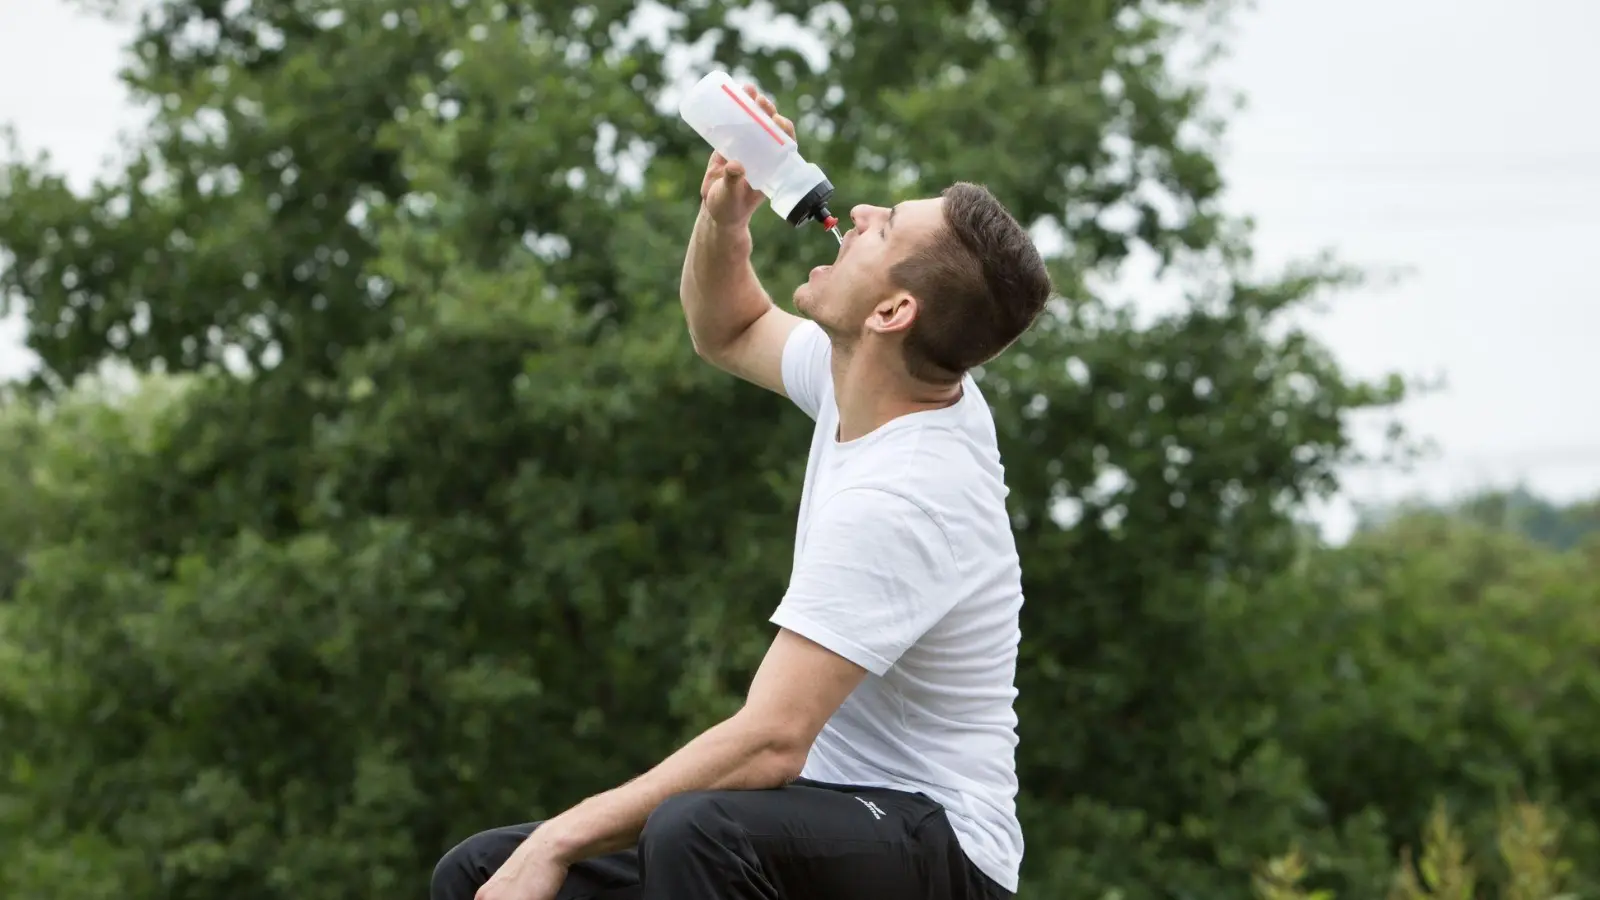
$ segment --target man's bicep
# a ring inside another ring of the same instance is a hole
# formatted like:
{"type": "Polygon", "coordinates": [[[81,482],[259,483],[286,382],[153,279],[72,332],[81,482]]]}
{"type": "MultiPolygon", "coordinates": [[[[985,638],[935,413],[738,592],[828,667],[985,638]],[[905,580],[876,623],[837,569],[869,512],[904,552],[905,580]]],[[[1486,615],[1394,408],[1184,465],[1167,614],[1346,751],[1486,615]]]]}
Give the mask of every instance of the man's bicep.
{"type": "Polygon", "coordinates": [[[788,397],[783,376],[783,360],[785,347],[791,334],[804,320],[773,305],[719,354],[715,361],[718,367],[747,381],[788,397]]]}
{"type": "Polygon", "coordinates": [[[867,674],[866,669],[817,642],[788,629],[781,628],[758,669],[750,688],[743,712],[746,717],[758,721],[764,729],[782,733],[798,753],[807,750],[823,726],[867,674]]]}

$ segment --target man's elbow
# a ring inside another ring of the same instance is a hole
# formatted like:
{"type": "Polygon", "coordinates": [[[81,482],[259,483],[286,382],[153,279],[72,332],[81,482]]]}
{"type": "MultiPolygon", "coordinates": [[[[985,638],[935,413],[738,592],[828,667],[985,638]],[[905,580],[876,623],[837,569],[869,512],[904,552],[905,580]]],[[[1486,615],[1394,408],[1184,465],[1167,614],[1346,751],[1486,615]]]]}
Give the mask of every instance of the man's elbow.
{"type": "Polygon", "coordinates": [[[691,344],[697,356],[705,362],[723,371],[733,372],[732,352],[735,344],[735,339],[711,340],[705,335],[695,333],[691,328],[690,335],[691,344]]]}
{"type": "Polygon", "coordinates": [[[707,335],[703,333],[703,329],[695,329],[692,319],[688,324],[687,330],[692,348],[697,356],[703,360],[714,365],[720,365],[720,360],[726,348],[726,341],[720,342],[708,339],[707,335]]]}
{"type": "Polygon", "coordinates": [[[800,778],[806,764],[809,753],[809,747],[786,746],[775,751],[773,766],[774,773],[778,785],[786,785],[800,778]]]}
{"type": "Polygon", "coordinates": [[[697,356],[703,360],[709,362],[711,361],[705,343],[697,336],[691,327],[688,331],[691,346],[697,356]]]}
{"type": "Polygon", "coordinates": [[[793,723],[777,721],[746,714],[742,723],[752,736],[752,742],[757,749],[754,759],[758,780],[769,786],[782,786],[799,778],[807,760],[815,736],[793,727],[793,723]]]}
{"type": "Polygon", "coordinates": [[[748,787],[758,789],[776,788],[790,784],[800,777],[806,761],[806,755],[793,753],[775,748],[765,748],[751,762],[748,770],[748,787]]]}
{"type": "Polygon", "coordinates": [[[725,345],[712,343],[697,337],[691,333],[691,343],[697,356],[703,361],[719,368],[723,368],[726,349],[725,345]]]}

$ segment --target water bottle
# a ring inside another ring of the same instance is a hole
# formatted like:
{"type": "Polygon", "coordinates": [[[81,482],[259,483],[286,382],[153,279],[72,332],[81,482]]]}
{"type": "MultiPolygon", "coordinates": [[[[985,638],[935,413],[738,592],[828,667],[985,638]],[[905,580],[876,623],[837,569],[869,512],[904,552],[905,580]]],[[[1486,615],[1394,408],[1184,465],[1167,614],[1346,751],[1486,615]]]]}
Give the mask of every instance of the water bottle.
{"type": "Polygon", "coordinates": [[[814,219],[839,237],[836,219],[826,207],[835,189],[822,170],[801,157],[796,144],[725,71],[712,71],[701,79],[680,102],[679,114],[699,135],[726,158],[743,164],[748,184],[767,195],[774,211],[795,227],[814,219]]]}

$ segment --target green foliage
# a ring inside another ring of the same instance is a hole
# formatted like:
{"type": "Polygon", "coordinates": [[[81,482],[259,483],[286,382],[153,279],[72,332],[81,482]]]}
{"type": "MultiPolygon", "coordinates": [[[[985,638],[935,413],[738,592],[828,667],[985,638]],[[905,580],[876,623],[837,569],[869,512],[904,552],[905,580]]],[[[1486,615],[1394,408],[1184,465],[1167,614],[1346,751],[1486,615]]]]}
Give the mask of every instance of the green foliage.
{"type": "MultiPolygon", "coordinates": [[[[705,148],[671,113],[675,49],[698,43],[775,93],[849,203],[933,193],[955,178],[984,180],[1023,217],[1072,236],[1051,261],[1064,294],[1045,321],[981,376],[1003,441],[1028,595],[1020,683],[1027,891],[1061,897],[1239,897],[1261,860],[1297,844],[1311,875],[1342,896],[1378,896],[1434,796],[1461,805],[1471,841],[1493,841],[1484,813],[1515,789],[1581,821],[1567,835],[1575,858],[1600,858],[1592,744],[1595,554],[1546,552],[1503,535],[1408,519],[1338,550],[1308,549],[1297,511],[1334,487],[1349,413],[1397,400],[1398,386],[1355,383],[1288,314],[1352,275],[1323,262],[1269,278],[1252,269],[1246,236],[1220,216],[1203,93],[1169,64],[1173,43],[1219,2],[857,5],[843,28],[800,2],[772,4],[823,48],[826,66],[764,40],[748,6],[710,1],[669,15],[641,4],[166,2],[142,23],[127,81],[156,111],[126,170],[78,197],[40,162],[13,161],[0,176],[0,296],[24,309],[44,369],[0,427],[0,563],[13,572],[0,618],[0,836],[0,891],[25,897],[338,898],[418,891],[438,854],[473,829],[540,816],[629,777],[737,706],[788,573],[807,422],[785,404],[694,359],[674,296],[705,148]],[[1187,307],[1145,323],[1088,288],[1141,246],[1186,275],[1187,307]],[[67,389],[111,360],[144,374],[134,391],[105,399],[67,389]],[[649,13],[661,41],[630,42],[628,24],[649,13]]],[[[830,242],[764,215],[757,222],[758,267],[780,300],[830,242]]]]}
{"type": "MultiPolygon", "coordinates": [[[[1323,814],[1333,821],[1378,814],[1394,842],[1422,832],[1434,798],[1447,798],[1460,820],[1468,851],[1485,860],[1493,856],[1496,809],[1525,795],[1569,820],[1565,842],[1575,860],[1598,859],[1600,810],[1591,773],[1599,762],[1592,737],[1600,715],[1600,681],[1590,661],[1600,647],[1600,556],[1591,551],[1555,552],[1503,531],[1429,514],[1399,519],[1340,548],[1320,551],[1282,576],[1262,604],[1292,604],[1297,611],[1280,619],[1290,631],[1253,641],[1251,659],[1265,682],[1282,685],[1272,734],[1302,760],[1323,814]]],[[[1370,875],[1355,877],[1343,861],[1314,859],[1328,876],[1351,886],[1338,893],[1372,895],[1370,875]]],[[[1594,892],[1598,870],[1587,864],[1572,876],[1579,895],[1594,892]]],[[[1505,872],[1485,866],[1479,875],[1500,884],[1505,872]]]]}
{"type": "Polygon", "coordinates": [[[1423,838],[1423,850],[1414,865],[1409,850],[1402,852],[1401,867],[1390,895],[1391,900],[1425,900],[1430,897],[1439,900],[1473,900],[1477,883],[1477,875],[1468,860],[1464,841],[1450,823],[1448,814],[1443,805],[1438,804],[1428,819],[1423,838]]]}
{"type": "Polygon", "coordinates": [[[1307,866],[1301,850],[1293,849],[1286,854],[1267,861],[1255,875],[1253,884],[1256,896],[1262,900],[1334,900],[1332,892],[1325,890],[1308,891],[1302,887],[1307,874],[1307,866]]]}
{"type": "MultiPolygon", "coordinates": [[[[1508,875],[1502,889],[1485,895],[1479,887],[1475,868],[1466,851],[1465,842],[1442,803],[1435,804],[1422,837],[1422,851],[1414,863],[1409,849],[1403,849],[1388,895],[1389,900],[1468,900],[1486,895],[1509,900],[1567,900],[1578,895],[1560,892],[1561,875],[1571,866],[1559,853],[1559,830],[1539,805],[1520,801],[1504,810],[1499,817],[1499,855],[1508,875]]],[[[1303,853],[1294,849],[1261,865],[1254,880],[1255,894],[1261,900],[1334,900],[1338,895],[1326,889],[1310,890],[1305,885],[1309,870],[1303,853]]]]}
{"type": "Polygon", "coordinates": [[[1517,804],[1502,817],[1497,842],[1499,851],[1507,871],[1507,882],[1504,889],[1505,900],[1562,900],[1573,895],[1560,893],[1561,884],[1572,867],[1570,861],[1561,856],[1559,829],[1539,805],[1524,802],[1517,804]]]}
{"type": "Polygon", "coordinates": [[[34,532],[29,517],[39,507],[30,492],[30,468],[37,455],[39,429],[30,409],[4,394],[0,394],[0,498],[6,498],[0,504],[0,604],[10,598],[23,573],[23,559],[34,532]]]}
{"type": "Polygon", "coordinates": [[[1472,521],[1487,527],[1505,529],[1560,550],[1571,549],[1600,535],[1600,498],[1560,505],[1540,496],[1521,486],[1510,490],[1483,491],[1446,505],[1414,500],[1389,509],[1378,510],[1368,514],[1362,526],[1369,528],[1396,516],[1432,512],[1472,521]]]}

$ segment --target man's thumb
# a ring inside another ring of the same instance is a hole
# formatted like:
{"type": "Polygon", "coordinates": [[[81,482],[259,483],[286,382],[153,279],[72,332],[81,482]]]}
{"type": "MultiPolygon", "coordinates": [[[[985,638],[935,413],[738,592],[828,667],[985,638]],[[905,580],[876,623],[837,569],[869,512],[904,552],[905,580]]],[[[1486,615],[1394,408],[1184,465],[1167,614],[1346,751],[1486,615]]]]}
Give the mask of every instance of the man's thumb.
{"type": "Polygon", "coordinates": [[[730,181],[736,181],[745,177],[745,169],[739,162],[730,160],[727,164],[724,170],[724,178],[730,181]]]}

